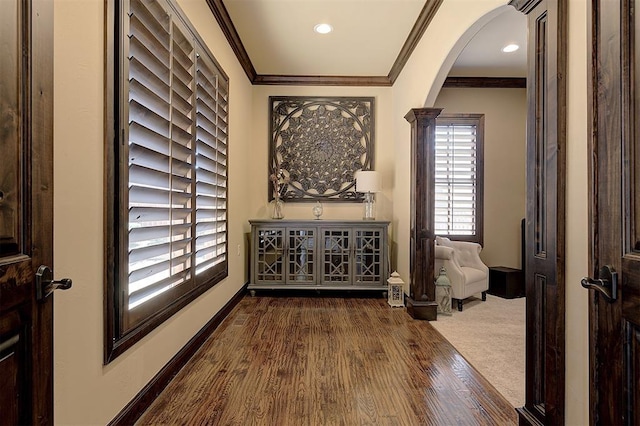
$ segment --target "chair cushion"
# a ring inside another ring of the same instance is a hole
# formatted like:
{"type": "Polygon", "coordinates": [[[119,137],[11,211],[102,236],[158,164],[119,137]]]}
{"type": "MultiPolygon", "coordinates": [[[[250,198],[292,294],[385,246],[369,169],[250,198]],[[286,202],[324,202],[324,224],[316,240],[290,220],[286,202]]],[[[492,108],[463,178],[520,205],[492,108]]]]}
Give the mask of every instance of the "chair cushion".
{"type": "Polygon", "coordinates": [[[478,246],[473,243],[468,243],[464,244],[458,244],[454,246],[454,251],[455,249],[458,261],[461,266],[472,266],[475,264],[479,254],[478,246]]]}
{"type": "Polygon", "coordinates": [[[465,286],[475,282],[487,279],[487,275],[484,271],[469,267],[461,267],[462,270],[465,276],[465,286]]]}

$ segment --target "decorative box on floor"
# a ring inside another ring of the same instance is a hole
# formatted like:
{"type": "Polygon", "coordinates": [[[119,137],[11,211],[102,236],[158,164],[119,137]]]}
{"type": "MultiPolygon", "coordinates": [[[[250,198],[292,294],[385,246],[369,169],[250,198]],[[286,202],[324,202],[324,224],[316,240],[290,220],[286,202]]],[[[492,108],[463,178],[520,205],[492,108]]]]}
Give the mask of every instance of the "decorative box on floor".
{"type": "Polygon", "coordinates": [[[404,307],[404,283],[400,276],[395,270],[387,281],[388,285],[388,304],[392,307],[404,307]]]}
{"type": "Polygon", "coordinates": [[[488,293],[504,298],[510,299],[525,296],[524,282],[521,270],[508,267],[498,266],[498,267],[489,267],[489,286],[488,293]]]}

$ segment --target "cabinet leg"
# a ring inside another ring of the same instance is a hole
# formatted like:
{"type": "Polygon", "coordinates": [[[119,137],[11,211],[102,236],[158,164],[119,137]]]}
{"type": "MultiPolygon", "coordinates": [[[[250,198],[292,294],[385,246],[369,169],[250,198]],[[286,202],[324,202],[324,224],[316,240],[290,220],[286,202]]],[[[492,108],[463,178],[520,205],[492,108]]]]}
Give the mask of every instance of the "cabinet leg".
{"type": "Polygon", "coordinates": [[[388,297],[388,293],[387,291],[383,291],[382,294],[383,298],[387,299],[388,297]]]}
{"type": "Polygon", "coordinates": [[[256,293],[256,291],[254,290],[250,290],[250,293],[251,297],[255,297],[256,293]]]}

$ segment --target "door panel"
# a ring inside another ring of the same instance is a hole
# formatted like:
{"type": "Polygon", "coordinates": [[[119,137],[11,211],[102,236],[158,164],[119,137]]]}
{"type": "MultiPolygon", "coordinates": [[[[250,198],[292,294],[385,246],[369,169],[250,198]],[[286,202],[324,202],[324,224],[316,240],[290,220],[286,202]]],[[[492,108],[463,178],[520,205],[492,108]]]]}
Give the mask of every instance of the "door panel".
{"type": "Polygon", "coordinates": [[[559,0],[513,0],[509,3],[527,15],[529,33],[527,90],[528,108],[527,131],[527,209],[525,227],[525,278],[527,303],[526,310],[526,383],[525,406],[518,409],[521,424],[560,424],[564,423],[565,359],[565,294],[564,279],[565,203],[566,101],[564,77],[566,66],[566,2],[559,0]]]}
{"type": "Polygon", "coordinates": [[[14,311],[0,316],[0,383],[2,383],[3,390],[0,394],[0,405],[3,409],[2,416],[0,422],[7,425],[24,424],[24,420],[28,418],[28,402],[19,396],[24,393],[22,387],[23,381],[21,375],[24,370],[22,363],[24,359],[23,348],[26,339],[25,330],[19,316],[18,312],[14,311]]]}
{"type": "Polygon", "coordinates": [[[630,20],[622,23],[630,28],[623,32],[623,50],[629,54],[629,74],[623,74],[622,85],[629,88],[630,93],[628,97],[623,97],[623,111],[625,110],[624,103],[629,102],[628,121],[629,127],[634,126],[629,138],[623,138],[622,171],[624,175],[622,197],[624,214],[622,219],[625,237],[623,242],[624,252],[622,259],[622,280],[621,305],[624,349],[623,378],[626,389],[626,397],[623,403],[623,412],[628,424],[638,424],[640,420],[640,193],[640,142],[640,70],[640,16],[633,5],[625,3],[623,8],[629,7],[630,11],[624,10],[624,16],[630,20]],[[631,81],[627,82],[628,77],[631,81]]]}
{"type": "Polygon", "coordinates": [[[0,166],[0,381],[2,388],[0,399],[0,424],[52,424],[52,302],[51,298],[42,303],[36,302],[34,281],[35,271],[40,264],[52,265],[52,131],[53,127],[52,94],[52,2],[43,0],[3,0],[0,18],[0,147],[2,162],[0,166]]]}
{"type": "Polygon", "coordinates": [[[610,424],[631,425],[640,422],[639,374],[640,369],[640,204],[638,172],[640,149],[640,80],[640,21],[632,0],[610,1],[592,0],[590,4],[589,23],[592,65],[590,69],[591,119],[591,142],[590,187],[594,189],[590,196],[592,229],[590,240],[591,249],[590,270],[593,277],[598,278],[598,271],[607,264],[619,274],[617,300],[609,301],[596,291],[590,292],[589,328],[590,332],[590,420],[592,424],[610,424]]]}
{"type": "MultiPolygon", "coordinates": [[[[622,235],[621,222],[606,218],[621,218],[621,186],[612,177],[621,175],[620,163],[622,130],[622,81],[620,73],[621,59],[621,1],[605,1],[605,7],[600,0],[592,1],[591,19],[593,66],[592,77],[594,104],[591,109],[593,134],[592,148],[595,160],[591,165],[592,187],[598,189],[591,196],[592,216],[595,227],[591,236],[592,257],[590,263],[591,274],[596,278],[600,267],[610,265],[617,271],[621,270],[621,249],[622,235]],[[601,72],[606,73],[607,79],[599,77],[601,72]]],[[[622,348],[619,343],[622,333],[620,303],[609,303],[597,293],[590,291],[590,416],[592,424],[622,424],[623,419],[620,389],[624,389],[622,370],[622,348]],[[611,345],[605,344],[612,336],[611,345]]]]}
{"type": "Polygon", "coordinates": [[[18,179],[21,168],[18,147],[14,142],[19,138],[20,128],[19,112],[20,92],[20,49],[19,40],[20,36],[19,5],[17,0],[3,2],[3,12],[0,18],[0,58],[0,73],[2,84],[0,84],[0,109],[3,113],[0,117],[0,152],[2,152],[3,164],[0,173],[0,255],[4,256],[18,253],[20,244],[20,213],[18,203],[20,199],[20,188],[18,179]]]}

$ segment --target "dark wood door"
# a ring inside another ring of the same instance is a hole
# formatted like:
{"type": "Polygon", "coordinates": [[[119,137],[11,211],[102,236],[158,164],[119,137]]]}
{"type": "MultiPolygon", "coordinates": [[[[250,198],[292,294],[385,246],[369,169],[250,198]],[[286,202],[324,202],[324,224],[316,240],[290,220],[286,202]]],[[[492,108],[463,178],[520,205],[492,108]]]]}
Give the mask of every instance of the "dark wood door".
{"type": "Polygon", "coordinates": [[[52,393],[52,298],[41,303],[36,301],[35,274],[41,264],[52,266],[52,76],[52,1],[2,0],[0,18],[0,138],[0,399],[0,424],[53,424],[52,393]]]}
{"type": "Polygon", "coordinates": [[[525,237],[526,350],[525,406],[518,409],[521,424],[564,424],[565,397],[565,321],[564,253],[565,239],[565,161],[566,143],[565,132],[566,112],[565,77],[566,61],[566,0],[512,0],[511,4],[528,16],[528,64],[527,90],[528,108],[527,131],[527,205],[525,237]]]}
{"type": "Polygon", "coordinates": [[[632,0],[592,0],[590,4],[589,21],[591,55],[590,86],[591,161],[590,166],[590,217],[593,227],[590,237],[590,277],[585,277],[583,285],[591,288],[589,297],[590,361],[590,420],[592,424],[634,425],[640,423],[640,89],[640,18],[632,0]],[[617,293],[613,288],[617,280],[617,293]]]}

